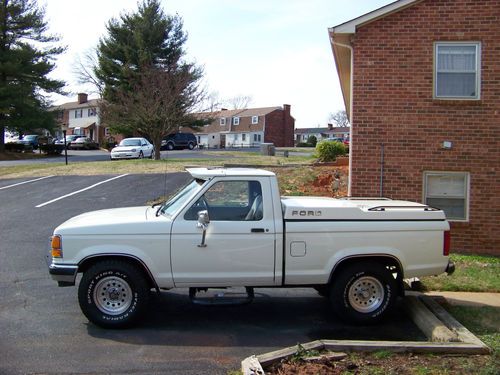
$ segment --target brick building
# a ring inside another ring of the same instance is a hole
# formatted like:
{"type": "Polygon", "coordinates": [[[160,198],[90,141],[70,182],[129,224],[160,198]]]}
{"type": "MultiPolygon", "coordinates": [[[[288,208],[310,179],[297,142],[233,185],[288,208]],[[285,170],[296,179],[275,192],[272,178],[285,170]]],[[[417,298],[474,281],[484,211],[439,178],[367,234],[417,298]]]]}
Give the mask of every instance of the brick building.
{"type": "MultiPolygon", "coordinates": [[[[210,123],[199,129],[194,131],[198,139],[198,143],[204,147],[215,148],[238,147],[256,147],[263,143],[273,143],[278,147],[293,147],[294,143],[294,130],[295,120],[290,114],[291,106],[284,103],[283,107],[273,107],[227,110],[224,109],[216,112],[209,112],[198,114],[199,117],[211,119],[210,123]]],[[[181,129],[181,131],[192,131],[189,129],[181,129]]]]}
{"type": "Polygon", "coordinates": [[[381,196],[422,202],[444,209],[452,226],[452,247],[454,251],[500,255],[500,230],[500,187],[498,173],[500,165],[500,0],[401,0],[329,29],[333,53],[351,126],[350,169],[350,195],[355,196],[381,196]]]}

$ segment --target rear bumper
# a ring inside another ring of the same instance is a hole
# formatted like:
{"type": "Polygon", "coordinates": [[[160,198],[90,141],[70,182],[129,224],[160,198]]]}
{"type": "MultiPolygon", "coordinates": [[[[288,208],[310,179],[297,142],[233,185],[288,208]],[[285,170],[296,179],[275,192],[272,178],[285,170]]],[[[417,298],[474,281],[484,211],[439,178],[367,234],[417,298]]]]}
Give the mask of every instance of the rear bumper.
{"type": "Polygon", "coordinates": [[[58,282],[58,286],[71,286],[75,285],[75,282],[78,270],[78,265],[64,265],[52,263],[48,266],[49,268],[49,274],[51,275],[52,279],[58,282]]]}
{"type": "Polygon", "coordinates": [[[455,271],[455,266],[454,262],[450,261],[449,261],[445,271],[448,275],[452,275],[455,271]]]}

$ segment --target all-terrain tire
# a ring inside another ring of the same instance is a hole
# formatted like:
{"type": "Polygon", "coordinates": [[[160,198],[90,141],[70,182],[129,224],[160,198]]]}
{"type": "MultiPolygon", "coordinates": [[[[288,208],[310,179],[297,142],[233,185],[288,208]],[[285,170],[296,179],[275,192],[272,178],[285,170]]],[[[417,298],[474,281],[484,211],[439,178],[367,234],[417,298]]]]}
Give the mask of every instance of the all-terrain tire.
{"type": "Polygon", "coordinates": [[[150,291],[146,277],[142,271],[135,266],[126,262],[117,260],[104,260],[90,267],[84,274],[79,285],[78,296],[80,307],[85,316],[93,323],[104,328],[120,328],[127,327],[136,322],[146,309],[149,301],[150,291]]]}
{"type": "Polygon", "coordinates": [[[374,262],[361,262],[348,265],[337,273],[332,282],[330,292],[330,302],[333,310],[341,319],[352,323],[363,324],[369,324],[374,323],[382,319],[386,312],[390,310],[396,301],[397,295],[397,283],[391,272],[384,265],[374,262]]]}

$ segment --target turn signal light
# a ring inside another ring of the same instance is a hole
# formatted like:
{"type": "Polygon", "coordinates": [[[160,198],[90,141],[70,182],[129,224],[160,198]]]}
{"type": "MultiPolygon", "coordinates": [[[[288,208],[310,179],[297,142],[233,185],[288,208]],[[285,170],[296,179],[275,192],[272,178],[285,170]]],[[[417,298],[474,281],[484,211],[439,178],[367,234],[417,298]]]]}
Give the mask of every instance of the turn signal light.
{"type": "Polygon", "coordinates": [[[62,243],[61,238],[59,235],[55,235],[51,237],[51,254],[53,258],[62,258],[62,243]]]}

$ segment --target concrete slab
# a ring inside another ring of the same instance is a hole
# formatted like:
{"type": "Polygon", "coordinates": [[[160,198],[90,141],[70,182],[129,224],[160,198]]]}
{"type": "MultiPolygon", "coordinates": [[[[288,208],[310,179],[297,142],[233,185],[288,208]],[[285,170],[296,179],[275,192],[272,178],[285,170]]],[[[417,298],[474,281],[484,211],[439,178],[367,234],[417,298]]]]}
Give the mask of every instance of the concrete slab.
{"type": "Polygon", "coordinates": [[[441,296],[445,298],[450,305],[463,306],[487,306],[496,307],[500,308],[500,293],[484,293],[462,292],[452,292],[434,291],[432,292],[426,292],[425,295],[432,296],[441,296]]]}

